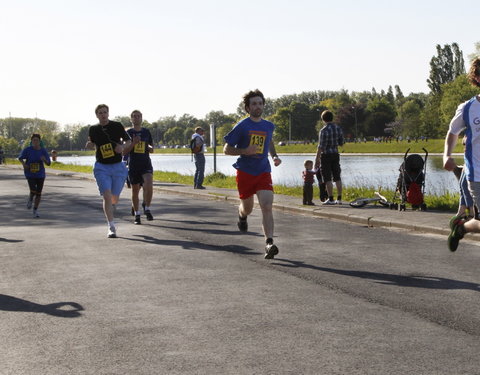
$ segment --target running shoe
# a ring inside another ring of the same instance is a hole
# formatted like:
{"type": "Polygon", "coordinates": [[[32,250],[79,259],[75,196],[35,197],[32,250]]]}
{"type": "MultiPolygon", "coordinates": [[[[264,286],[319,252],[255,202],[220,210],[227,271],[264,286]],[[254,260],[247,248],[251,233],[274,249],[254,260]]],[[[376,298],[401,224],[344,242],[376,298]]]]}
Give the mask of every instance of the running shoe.
{"type": "Polygon", "coordinates": [[[321,204],[324,205],[335,205],[337,204],[336,201],[330,200],[326,200],[326,201],[321,204]]]}
{"type": "Polygon", "coordinates": [[[465,221],[463,218],[456,218],[451,224],[451,232],[449,236],[448,237],[447,243],[448,247],[451,252],[455,252],[457,250],[458,246],[460,240],[464,237],[465,231],[464,225],[465,221]]]}
{"type": "Polygon", "coordinates": [[[29,199],[27,202],[27,209],[31,209],[33,204],[33,201],[29,199]]]}
{"type": "Polygon", "coordinates": [[[146,217],[148,221],[152,221],[154,219],[152,214],[151,214],[150,210],[146,210],[145,213],[146,217]]]}
{"type": "Polygon", "coordinates": [[[115,238],[117,237],[116,232],[116,228],[112,226],[113,227],[109,227],[108,234],[107,238],[115,238]]]}
{"type": "Polygon", "coordinates": [[[33,217],[35,218],[39,218],[40,216],[35,208],[33,211],[33,217]]]}
{"type": "Polygon", "coordinates": [[[241,218],[239,215],[239,219],[237,224],[240,231],[240,232],[245,233],[248,231],[248,227],[247,218],[241,218]]]}
{"type": "Polygon", "coordinates": [[[274,256],[278,254],[279,252],[278,247],[274,244],[267,244],[265,248],[265,254],[264,258],[267,259],[274,259],[274,256]]]}
{"type": "Polygon", "coordinates": [[[140,215],[135,215],[134,224],[139,225],[141,224],[141,219],[140,215]]]}

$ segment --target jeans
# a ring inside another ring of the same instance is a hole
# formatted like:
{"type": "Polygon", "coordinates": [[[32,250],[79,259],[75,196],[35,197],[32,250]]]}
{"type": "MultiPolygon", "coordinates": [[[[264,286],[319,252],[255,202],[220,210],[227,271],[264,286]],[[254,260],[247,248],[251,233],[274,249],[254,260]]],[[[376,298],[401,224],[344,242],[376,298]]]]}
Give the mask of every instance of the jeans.
{"type": "Polygon", "coordinates": [[[194,187],[198,187],[203,186],[204,175],[205,167],[205,157],[204,153],[196,153],[198,154],[194,154],[195,162],[196,169],[194,177],[194,187]]]}

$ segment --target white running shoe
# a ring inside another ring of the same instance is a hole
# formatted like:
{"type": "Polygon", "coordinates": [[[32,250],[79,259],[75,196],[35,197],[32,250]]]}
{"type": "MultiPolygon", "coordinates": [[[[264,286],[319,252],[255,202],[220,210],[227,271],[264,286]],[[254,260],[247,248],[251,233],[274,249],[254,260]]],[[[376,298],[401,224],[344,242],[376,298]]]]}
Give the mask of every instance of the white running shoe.
{"type": "Polygon", "coordinates": [[[336,201],[326,200],[326,201],[321,204],[323,205],[333,205],[337,204],[336,201]]]}
{"type": "Polygon", "coordinates": [[[113,227],[109,227],[108,236],[106,237],[110,238],[114,238],[118,237],[116,235],[116,228],[112,226],[113,227]]]}

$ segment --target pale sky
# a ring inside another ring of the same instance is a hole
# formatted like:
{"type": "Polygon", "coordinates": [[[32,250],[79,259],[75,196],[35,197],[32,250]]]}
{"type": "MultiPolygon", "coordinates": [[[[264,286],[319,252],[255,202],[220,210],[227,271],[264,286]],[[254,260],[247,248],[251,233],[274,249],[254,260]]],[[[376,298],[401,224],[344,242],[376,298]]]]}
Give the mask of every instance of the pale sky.
{"type": "Polygon", "coordinates": [[[381,0],[345,0],[341,1],[311,0],[243,0],[239,1],[217,0],[134,0],[0,0],[0,117],[38,117],[63,124],[96,124],[94,109],[97,104],[106,103],[110,108],[110,118],[129,114],[134,109],[140,109],[150,123],[164,116],[190,114],[202,119],[212,109],[234,114],[244,92],[258,88],[269,98],[305,91],[326,90],[370,91],[373,86],[378,91],[398,84],[406,96],[411,92],[428,92],[429,61],[436,53],[436,46],[458,42],[465,58],[474,51],[474,45],[478,40],[474,5],[443,0],[407,0],[392,2],[381,0]]]}

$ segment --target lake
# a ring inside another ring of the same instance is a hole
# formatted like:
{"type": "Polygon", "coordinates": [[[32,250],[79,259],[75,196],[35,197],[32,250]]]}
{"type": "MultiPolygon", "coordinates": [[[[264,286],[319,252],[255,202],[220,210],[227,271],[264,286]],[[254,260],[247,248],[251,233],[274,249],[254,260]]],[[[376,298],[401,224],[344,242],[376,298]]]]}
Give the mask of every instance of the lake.
{"type": "MultiPolygon", "coordinates": [[[[380,188],[394,189],[399,173],[398,169],[403,160],[403,155],[353,155],[345,154],[341,156],[342,180],[346,186],[366,186],[380,188]]],[[[442,156],[429,156],[427,160],[425,189],[428,194],[443,194],[447,191],[458,192],[458,184],[453,174],[442,169],[442,156]]],[[[280,184],[288,186],[295,186],[304,184],[301,177],[304,159],[314,160],[314,155],[279,155],[283,163],[278,167],[272,167],[272,177],[274,184],[280,184]]],[[[193,175],[195,171],[195,165],[190,154],[155,154],[151,155],[154,170],[173,172],[188,175],[193,175]]],[[[226,175],[235,176],[235,169],[231,166],[235,162],[236,156],[217,155],[216,170],[226,175]]],[[[80,156],[78,157],[58,157],[58,162],[82,165],[94,165],[95,156],[80,156]]],[[[206,154],[206,174],[213,174],[213,154],[206,154]]],[[[462,157],[458,156],[457,162],[463,164],[462,157]]]]}

